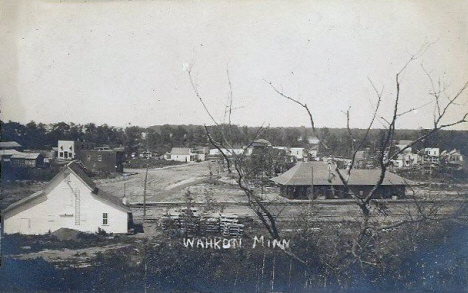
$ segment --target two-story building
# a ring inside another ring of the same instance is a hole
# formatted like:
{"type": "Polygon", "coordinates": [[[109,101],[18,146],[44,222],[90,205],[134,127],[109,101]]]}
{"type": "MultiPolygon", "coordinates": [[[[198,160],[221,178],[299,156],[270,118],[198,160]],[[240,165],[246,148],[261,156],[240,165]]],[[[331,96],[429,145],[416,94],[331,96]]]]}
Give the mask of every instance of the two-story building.
{"type": "Polygon", "coordinates": [[[57,153],[57,158],[63,160],[70,160],[79,159],[82,150],[91,150],[95,148],[96,144],[92,142],[75,141],[65,140],[58,140],[57,153]]]}

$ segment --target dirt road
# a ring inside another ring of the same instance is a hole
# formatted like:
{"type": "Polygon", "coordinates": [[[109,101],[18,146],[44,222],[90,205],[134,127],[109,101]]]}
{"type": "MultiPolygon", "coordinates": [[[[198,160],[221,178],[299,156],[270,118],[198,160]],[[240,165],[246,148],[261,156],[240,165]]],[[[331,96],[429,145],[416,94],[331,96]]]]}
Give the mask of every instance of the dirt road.
{"type": "MultiPolygon", "coordinates": [[[[182,191],[188,186],[196,184],[206,179],[209,174],[209,166],[210,162],[203,162],[199,163],[190,163],[182,165],[172,166],[148,170],[147,189],[147,201],[165,201],[184,200],[182,191]]],[[[99,187],[104,190],[116,196],[123,197],[125,192],[129,202],[143,202],[145,169],[126,169],[125,172],[133,174],[117,181],[113,180],[98,182],[99,187]]]]}

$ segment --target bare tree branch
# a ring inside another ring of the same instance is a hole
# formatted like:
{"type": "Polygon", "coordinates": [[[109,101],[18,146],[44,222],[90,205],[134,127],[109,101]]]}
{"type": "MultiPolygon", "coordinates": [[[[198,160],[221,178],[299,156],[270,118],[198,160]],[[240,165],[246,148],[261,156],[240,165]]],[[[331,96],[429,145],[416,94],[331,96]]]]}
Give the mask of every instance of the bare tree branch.
{"type": "Polygon", "coordinates": [[[276,87],[275,88],[271,82],[265,81],[266,82],[273,88],[273,90],[283,97],[299,105],[305,109],[309,117],[309,118],[314,135],[319,139],[319,142],[327,151],[329,148],[325,143],[323,139],[321,139],[321,136],[316,129],[314,119],[312,114],[310,110],[307,105],[307,104],[299,102],[299,101],[291,97],[286,95],[281,91],[279,91],[276,87]]]}

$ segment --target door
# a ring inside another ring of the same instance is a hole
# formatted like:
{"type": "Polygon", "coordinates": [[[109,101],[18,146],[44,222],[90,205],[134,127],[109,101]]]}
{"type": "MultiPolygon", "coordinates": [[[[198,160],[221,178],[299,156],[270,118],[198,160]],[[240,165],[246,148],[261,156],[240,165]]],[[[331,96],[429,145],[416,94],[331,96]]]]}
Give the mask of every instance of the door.
{"type": "Polygon", "coordinates": [[[31,232],[31,227],[30,218],[21,218],[20,221],[20,226],[19,233],[22,234],[30,234],[31,232]]]}

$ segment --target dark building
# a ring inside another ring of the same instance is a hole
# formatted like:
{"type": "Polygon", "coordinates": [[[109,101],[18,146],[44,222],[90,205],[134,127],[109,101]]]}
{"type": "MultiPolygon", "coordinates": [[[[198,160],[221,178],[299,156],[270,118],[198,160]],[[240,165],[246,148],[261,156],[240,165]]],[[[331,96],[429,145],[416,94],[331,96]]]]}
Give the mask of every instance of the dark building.
{"type": "MultiPolygon", "coordinates": [[[[281,187],[281,195],[291,199],[328,198],[351,198],[350,194],[346,193],[344,185],[335,170],[325,162],[299,162],[298,164],[281,175],[271,179],[281,187]]],[[[348,186],[351,193],[360,196],[365,196],[375,185],[380,175],[380,170],[376,169],[354,169],[352,171],[348,186]]],[[[392,198],[393,196],[400,197],[405,195],[405,190],[406,184],[403,178],[397,175],[387,171],[382,184],[378,189],[376,193],[376,198],[392,198]]],[[[342,174],[345,174],[346,170],[342,170],[342,174]]]]}
{"type": "Polygon", "coordinates": [[[46,167],[46,166],[43,155],[39,153],[21,153],[19,154],[15,154],[11,156],[11,165],[16,167],[37,168],[42,168],[46,167]]]}
{"type": "Polygon", "coordinates": [[[124,152],[119,150],[105,149],[96,149],[94,150],[81,150],[80,157],[79,159],[86,168],[91,171],[106,172],[112,173],[117,172],[123,172],[124,152]]]}
{"type": "Polygon", "coordinates": [[[0,160],[4,166],[8,166],[26,168],[41,168],[46,167],[47,163],[46,165],[43,154],[37,153],[32,153],[19,151],[23,147],[15,141],[8,141],[4,142],[0,142],[0,160]]]}

